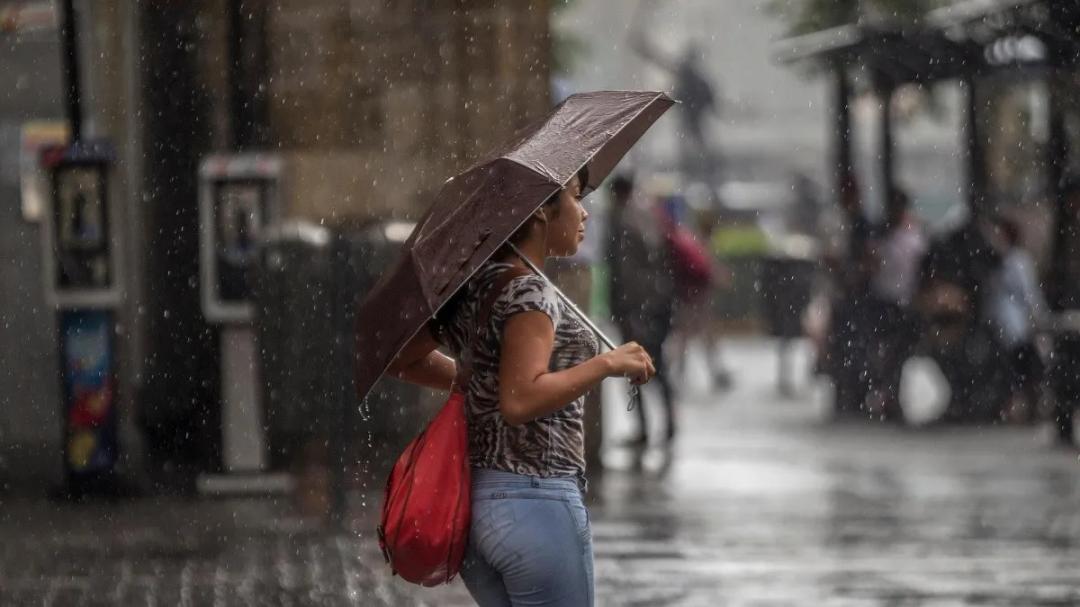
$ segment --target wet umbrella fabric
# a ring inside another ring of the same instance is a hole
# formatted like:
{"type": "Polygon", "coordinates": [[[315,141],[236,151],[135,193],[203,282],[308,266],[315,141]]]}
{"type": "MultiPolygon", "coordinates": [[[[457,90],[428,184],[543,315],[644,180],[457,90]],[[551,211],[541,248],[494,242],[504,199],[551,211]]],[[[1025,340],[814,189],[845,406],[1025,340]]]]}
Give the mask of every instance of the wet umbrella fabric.
{"type": "Polygon", "coordinates": [[[675,103],[669,96],[658,92],[604,91],[571,95],[542,120],[522,130],[511,143],[444,184],[435,201],[406,241],[402,255],[360,303],[357,312],[355,379],[359,398],[363,400],[400,350],[438,310],[548,198],[566,184],[585,165],[590,176],[585,192],[596,188],[630,148],[659,117],[675,103]]]}

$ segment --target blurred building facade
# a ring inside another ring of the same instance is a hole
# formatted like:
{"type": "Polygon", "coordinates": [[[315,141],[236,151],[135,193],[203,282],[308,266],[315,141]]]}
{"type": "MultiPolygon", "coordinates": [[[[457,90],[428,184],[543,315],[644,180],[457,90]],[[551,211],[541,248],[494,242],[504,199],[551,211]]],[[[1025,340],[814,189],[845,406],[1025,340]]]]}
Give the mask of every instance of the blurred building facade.
{"type": "MultiPolygon", "coordinates": [[[[292,214],[330,227],[386,218],[415,219],[445,179],[468,165],[482,151],[549,109],[549,2],[339,0],[251,2],[225,0],[167,3],[77,2],[87,136],[110,138],[118,152],[110,198],[123,220],[115,231],[115,245],[123,254],[123,300],[117,316],[118,375],[125,467],[133,471],[158,470],[183,476],[220,467],[220,387],[217,334],[202,316],[199,292],[198,166],[210,152],[269,151],[283,159],[282,193],[292,214]]],[[[40,224],[21,215],[19,181],[5,168],[1,186],[4,271],[0,280],[0,314],[4,326],[0,385],[0,484],[51,484],[60,480],[60,417],[55,318],[42,297],[40,224]]],[[[1,2],[0,54],[18,85],[0,97],[0,141],[5,159],[18,158],[19,134],[28,120],[63,120],[61,57],[56,10],[50,2],[1,2]]]]}
{"type": "Polygon", "coordinates": [[[5,80],[10,83],[0,97],[0,268],[0,378],[0,490],[17,471],[29,476],[57,477],[60,464],[60,385],[56,378],[57,361],[55,321],[44,302],[39,224],[24,217],[39,218],[34,209],[23,209],[20,148],[24,124],[34,121],[56,121],[62,116],[63,108],[59,43],[54,15],[49,5],[45,20],[26,22],[14,19],[10,6],[0,6],[0,65],[4,66],[5,80]],[[53,455],[48,461],[33,457],[37,451],[50,451],[53,455]]]}

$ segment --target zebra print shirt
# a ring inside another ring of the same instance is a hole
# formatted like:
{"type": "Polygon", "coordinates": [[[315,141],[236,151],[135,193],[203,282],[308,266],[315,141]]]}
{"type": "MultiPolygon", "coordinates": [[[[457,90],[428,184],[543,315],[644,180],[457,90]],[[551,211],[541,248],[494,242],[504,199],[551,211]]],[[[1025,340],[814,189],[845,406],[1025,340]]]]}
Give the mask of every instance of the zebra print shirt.
{"type": "Polygon", "coordinates": [[[598,348],[596,337],[557,297],[554,290],[539,276],[532,274],[516,278],[508,284],[493,305],[487,326],[476,327],[477,315],[490,286],[501,271],[509,267],[506,263],[488,262],[470,279],[452,316],[437,328],[436,335],[458,361],[471,361],[472,373],[466,392],[466,404],[469,438],[470,462],[473,467],[506,471],[518,474],[545,477],[585,475],[584,448],[583,397],[544,417],[515,427],[506,423],[498,409],[499,365],[504,323],[510,317],[521,312],[540,311],[551,319],[556,329],[549,370],[557,371],[573,367],[596,355],[598,348]]]}

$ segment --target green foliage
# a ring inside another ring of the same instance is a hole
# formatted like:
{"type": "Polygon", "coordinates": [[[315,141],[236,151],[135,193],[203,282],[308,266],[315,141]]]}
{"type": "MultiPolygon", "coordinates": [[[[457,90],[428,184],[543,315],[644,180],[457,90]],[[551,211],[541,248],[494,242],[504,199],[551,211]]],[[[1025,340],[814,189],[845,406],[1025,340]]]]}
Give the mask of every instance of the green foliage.
{"type": "Polygon", "coordinates": [[[717,228],[714,232],[711,239],[711,247],[714,254],[718,257],[728,259],[763,255],[769,251],[769,243],[767,235],[757,226],[747,226],[731,225],[717,228]]]}
{"type": "Polygon", "coordinates": [[[552,0],[551,7],[553,12],[558,12],[567,8],[575,4],[576,0],[552,0]]]}

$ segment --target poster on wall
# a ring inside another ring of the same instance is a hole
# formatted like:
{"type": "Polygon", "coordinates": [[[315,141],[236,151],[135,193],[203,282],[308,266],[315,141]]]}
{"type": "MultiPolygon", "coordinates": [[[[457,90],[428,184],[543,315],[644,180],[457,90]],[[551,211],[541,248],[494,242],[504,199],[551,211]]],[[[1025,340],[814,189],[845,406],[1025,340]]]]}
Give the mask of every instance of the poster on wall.
{"type": "Polygon", "coordinates": [[[65,440],[65,467],[72,475],[109,473],[115,464],[118,450],[117,435],[117,413],[115,403],[115,375],[113,349],[111,311],[84,309],[62,311],[60,320],[65,440]]]}
{"type": "Polygon", "coordinates": [[[67,123],[60,121],[32,121],[22,125],[20,136],[19,161],[19,181],[21,196],[21,210],[24,221],[39,222],[47,206],[50,190],[49,175],[40,162],[41,153],[45,148],[65,145],[70,137],[70,133],[67,123]]]}

